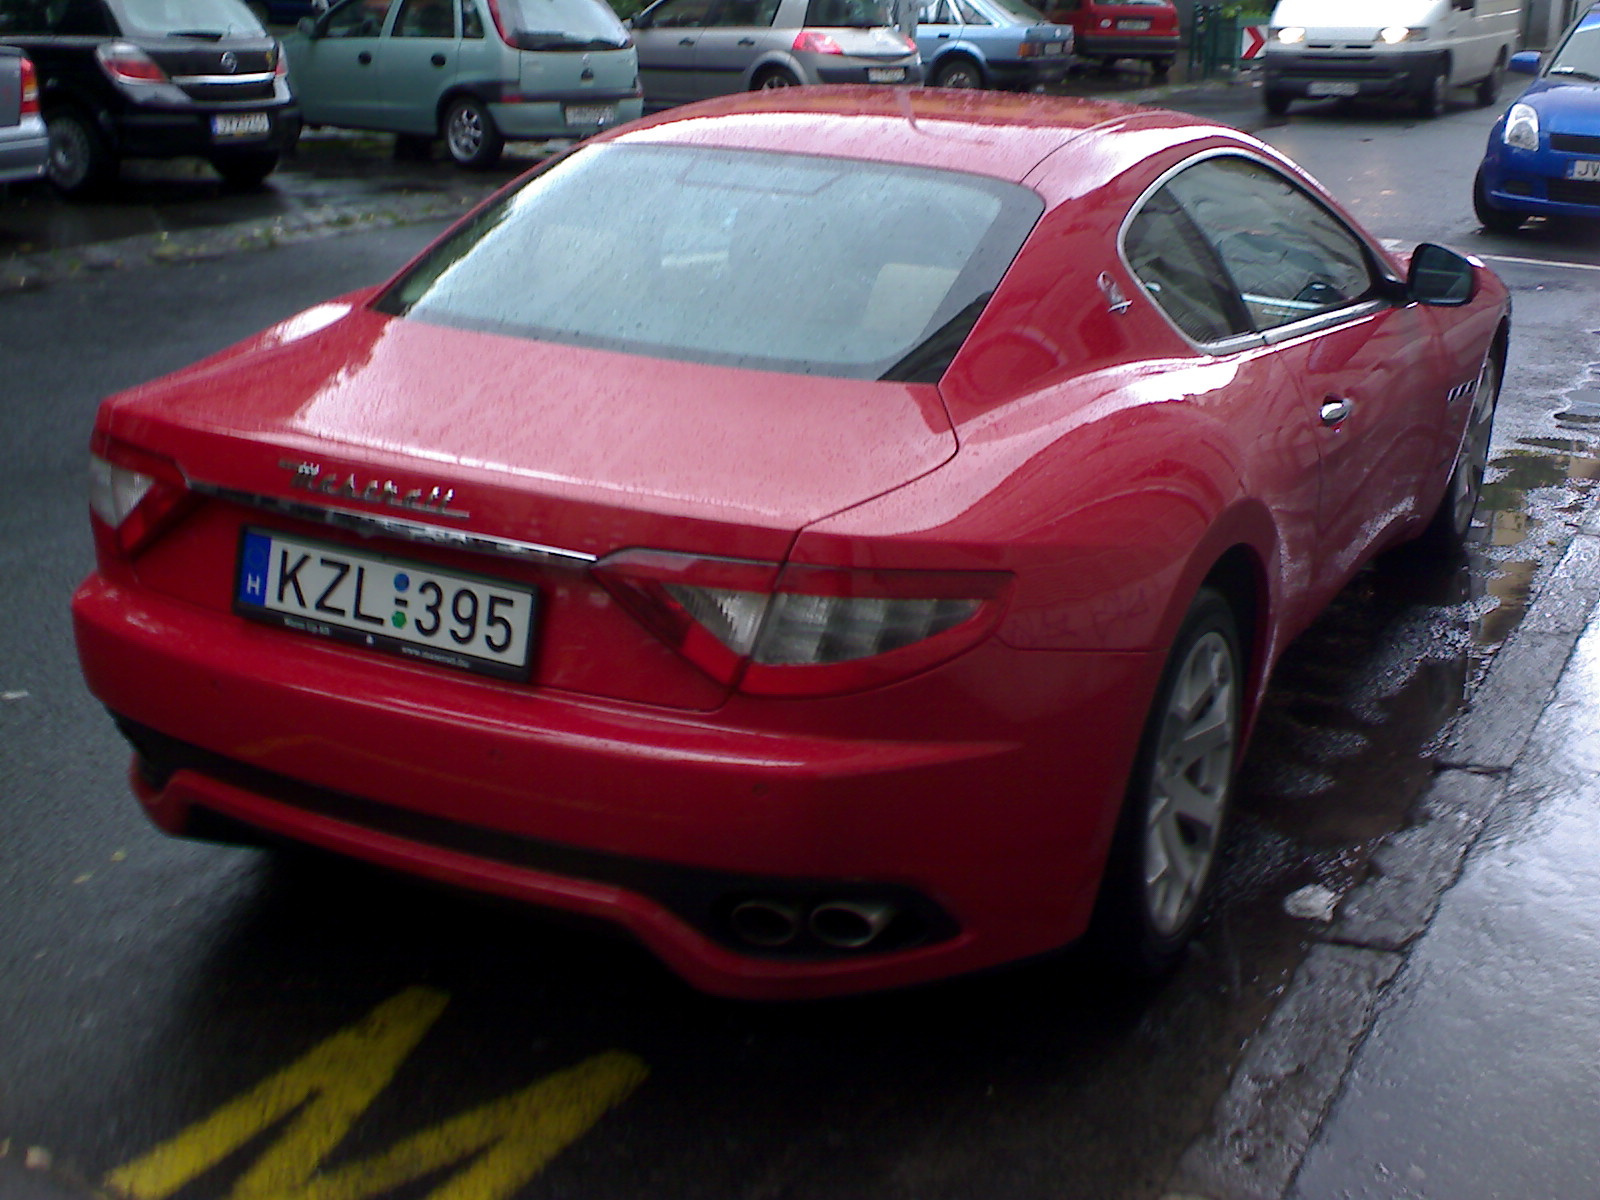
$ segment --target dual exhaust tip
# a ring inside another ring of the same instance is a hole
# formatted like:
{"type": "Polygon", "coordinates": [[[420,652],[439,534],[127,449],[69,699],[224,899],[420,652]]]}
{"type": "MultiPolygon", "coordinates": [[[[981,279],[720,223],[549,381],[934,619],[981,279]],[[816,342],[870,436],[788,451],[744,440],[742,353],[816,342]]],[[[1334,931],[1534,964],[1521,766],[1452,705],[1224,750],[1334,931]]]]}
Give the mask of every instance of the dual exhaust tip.
{"type": "Polygon", "coordinates": [[[788,901],[756,898],[740,902],[728,915],[734,931],[745,943],[765,949],[776,949],[791,945],[807,933],[818,942],[837,950],[858,950],[868,948],[893,921],[899,911],[894,904],[868,900],[828,900],[809,906],[788,901]]]}

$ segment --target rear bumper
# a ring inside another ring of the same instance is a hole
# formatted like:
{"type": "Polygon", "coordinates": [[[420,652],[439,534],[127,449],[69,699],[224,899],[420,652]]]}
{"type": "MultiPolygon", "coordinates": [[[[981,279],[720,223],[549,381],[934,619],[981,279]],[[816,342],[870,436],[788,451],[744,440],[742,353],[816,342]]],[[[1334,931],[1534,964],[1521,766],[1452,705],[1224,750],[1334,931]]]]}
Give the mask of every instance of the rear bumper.
{"type": "Polygon", "coordinates": [[[638,118],[643,112],[643,96],[634,92],[621,93],[579,94],[572,96],[504,103],[492,103],[489,107],[498,129],[507,138],[520,140],[544,138],[585,137],[638,118]],[[587,114],[597,110],[608,117],[602,122],[589,121],[587,114]]]}
{"type": "Polygon", "coordinates": [[[1043,953],[1077,938],[1087,925],[1154,669],[1147,655],[996,651],[1006,663],[985,662],[972,678],[1001,678],[996,695],[954,704],[964,690],[930,674],[873,696],[874,706],[927,705],[932,685],[950,719],[920,740],[847,719],[845,733],[795,711],[800,702],[741,702],[713,719],[600,703],[403,664],[205,611],[95,575],[73,600],[78,650],[90,689],[119,716],[184,743],[181,750],[146,747],[146,767],[135,772],[136,790],[154,822],[172,834],[203,833],[206,814],[435,880],[604,919],[627,930],[692,983],[707,991],[748,998],[813,996],[904,985],[1043,953]],[[731,903],[770,893],[783,897],[885,896],[923,923],[902,945],[843,953],[805,944],[776,951],[741,945],[725,919],[731,903]]]}
{"type": "Polygon", "coordinates": [[[243,153],[282,153],[292,147],[299,136],[301,121],[298,105],[265,103],[258,106],[232,106],[226,109],[136,110],[121,112],[112,120],[118,153],[131,157],[158,158],[189,156],[209,157],[243,153]],[[216,138],[212,132],[211,117],[218,115],[235,115],[247,112],[267,112],[269,119],[268,131],[264,136],[241,138],[216,138]]]}
{"type": "Polygon", "coordinates": [[[48,159],[48,138],[42,120],[35,115],[22,120],[20,125],[0,135],[0,185],[39,179],[44,175],[48,159]]]}
{"type": "Polygon", "coordinates": [[[1085,32],[1077,37],[1076,53],[1083,57],[1167,57],[1176,55],[1180,40],[1177,35],[1146,35],[1128,34],[1098,35],[1085,32]]]}

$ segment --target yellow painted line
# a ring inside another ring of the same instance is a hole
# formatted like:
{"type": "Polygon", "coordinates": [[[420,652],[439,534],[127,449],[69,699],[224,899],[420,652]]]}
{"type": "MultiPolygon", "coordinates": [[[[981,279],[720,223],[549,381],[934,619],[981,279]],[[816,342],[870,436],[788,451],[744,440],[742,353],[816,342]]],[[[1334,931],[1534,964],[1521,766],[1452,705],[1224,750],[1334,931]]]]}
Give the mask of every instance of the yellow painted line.
{"type": "Polygon", "coordinates": [[[326,1039],[297,1061],[143,1156],[109,1173],[105,1183],[114,1192],[138,1200],[163,1200],[282,1122],[284,1130],[227,1192],[227,1200],[370,1200],[406,1183],[463,1161],[468,1164],[429,1193],[427,1200],[506,1200],[643,1081],[648,1069],[632,1055],[612,1050],[406,1139],[380,1155],[319,1174],[319,1166],[341,1142],[441,1014],[449,997],[433,989],[411,988],[385,1002],[356,1024],[326,1039]]]}

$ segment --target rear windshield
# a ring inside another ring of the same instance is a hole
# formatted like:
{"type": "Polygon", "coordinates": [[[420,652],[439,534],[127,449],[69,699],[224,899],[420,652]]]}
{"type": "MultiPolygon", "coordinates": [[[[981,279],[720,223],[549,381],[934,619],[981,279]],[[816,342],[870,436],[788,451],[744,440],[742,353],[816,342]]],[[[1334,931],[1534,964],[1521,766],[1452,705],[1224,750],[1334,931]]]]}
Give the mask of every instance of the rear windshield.
{"type": "Polygon", "coordinates": [[[991,0],[995,7],[1011,16],[1021,23],[1043,23],[1045,18],[1039,9],[1023,0],[991,0]]]}
{"type": "Polygon", "coordinates": [[[107,0],[116,14],[123,33],[130,36],[155,36],[186,35],[204,38],[263,33],[262,27],[242,0],[107,0]]]}
{"type": "Polygon", "coordinates": [[[809,0],[804,24],[811,27],[885,27],[895,24],[893,0],[809,0]]]}
{"type": "Polygon", "coordinates": [[[944,371],[1043,208],[1035,192],[985,177],[817,157],[697,148],[606,144],[582,148],[472,219],[425,257],[377,301],[381,311],[450,326],[699,362],[862,379],[936,380],[944,371]]]}
{"type": "Polygon", "coordinates": [[[519,48],[529,50],[572,50],[577,51],[617,49],[631,45],[631,35],[608,5],[601,0],[500,0],[499,11],[510,39],[519,48]]]}

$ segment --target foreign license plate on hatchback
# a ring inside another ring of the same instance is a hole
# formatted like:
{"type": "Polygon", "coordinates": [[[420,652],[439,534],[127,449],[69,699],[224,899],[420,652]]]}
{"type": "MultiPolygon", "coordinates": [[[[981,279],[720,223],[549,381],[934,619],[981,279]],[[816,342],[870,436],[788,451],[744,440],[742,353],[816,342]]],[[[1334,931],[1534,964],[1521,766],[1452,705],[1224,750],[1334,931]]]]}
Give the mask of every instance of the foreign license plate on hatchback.
{"type": "Polygon", "coordinates": [[[906,77],[905,68],[897,67],[893,68],[867,68],[867,78],[869,83],[896,83],[903,82],[906,77]]]}
{"type": "Polygon", "coordinates": [[[1568,177],[1574,180],[1585,180],[1589,181],[1600,180],[1600,160],[1593,160],[1579,159],[1569,164],[1568,177]]]}
{"type": "Polygon", "coordinates": [[[534,591],[495,580],[256,528],[248,528],[242,533],[233,607],[241,615],[314,636],[359,645],[419,661],[514,680],[527,679],[536,597],[534,591]]]}
{"type": "Polygon", "coordinates": [[[564,111],[567,124],[579,126],[605,126],[614,123],[616,119],[616,108],[611,105],[567,105],[564,111]]]}
{"type": "Polygon", "coordinates": [[[211,127],[213,138],[219,141],[249,139],[269,136],[271,129],[269,113],[254,113],[213,115],[211,119],[211,127]]]}
{"type": "Polygon", "coordinates": [[[1117,21],[1117,28],[1122,31],[1137,32],[1149,31],[1152,22],[1147,19],[1122,19],[1117,21]]]}
{"type": "Polygon", "coordinates": [[[1359,84],[1353,81],[1313,81],[1307,85],[1307,95],[1315,97],[1328,97],[1333,96],[1344,97],[1357,95],[1359,91],[1359,84]]]}

